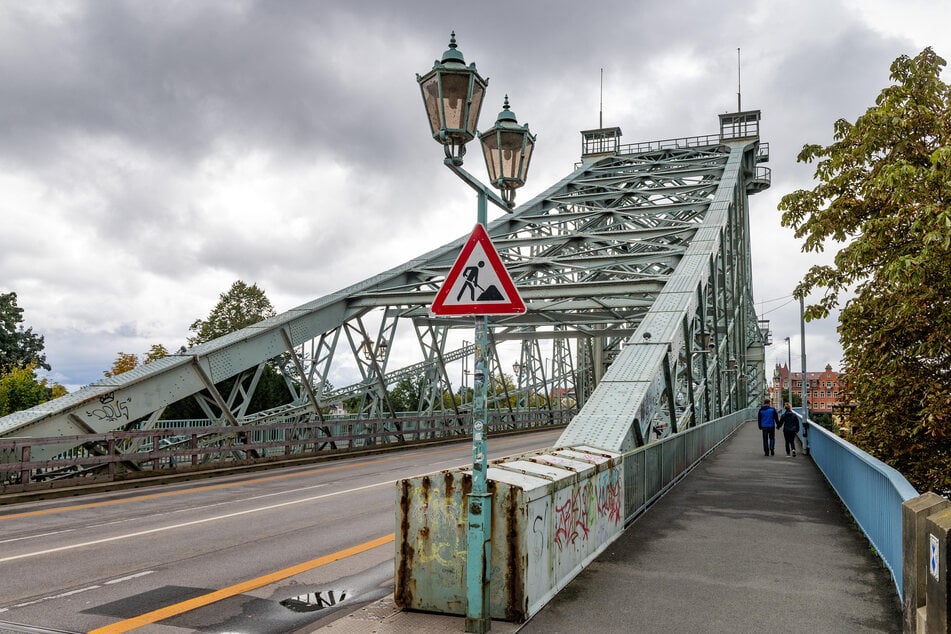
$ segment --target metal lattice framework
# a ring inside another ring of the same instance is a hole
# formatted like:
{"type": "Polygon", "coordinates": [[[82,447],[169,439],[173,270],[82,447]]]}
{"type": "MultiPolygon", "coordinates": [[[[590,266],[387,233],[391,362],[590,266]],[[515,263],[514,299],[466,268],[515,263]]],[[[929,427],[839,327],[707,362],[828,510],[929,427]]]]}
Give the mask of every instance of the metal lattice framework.
{"type": "MultiPolygon", "coordinates": [[[[583,444],[621,451],[750,405],[764,390],[764,332],[756,321],[751,292],[747,195],[769,186],[768,169],[756,165],[768,158],[768,149],[758,141],[758,111],[721,115],[720,135],[621,146],[617,129],[586,132],[583,158],[576,171],[515,211],[489,224],[488,232],[528,308],[526,314],[492,319],[491,408],[505,411],[515,420],[529,412],[581,407],[557,444],[583,444]],[[519,363],[512,375],[503,369],[504,356],[519,363]]],[[[194,398],[210,424],[243,428],[273,421],[319,420],[329,439],[340,427],[384,420],[393,439],[400,440],[405,412],[396,411],[390,400],[391,388],[408,377],[419,390],[417,415],[440,413],[462,421],[468,416],[467,373],[474,347],[463,339],[473,326],[469,318],[432,317],[428,308],[466,239],[461,238],[401,266],[227,336],[99,382],[35,408],[0,418],[0,438],[65,436],[161,426],[168,405],[194,398]],[[266,367],[277,368],[291,391],[292,403],[250,414],[249,405],[266,367]],[[358,415],[343,421],[327,412],[343,399],[356,404],[358,415]],[[359,377],[346,387],[332,389],[342,375],[359,377]]],[[[73,446],[66,442],[36,450],[50,457],[73,446]]]]}

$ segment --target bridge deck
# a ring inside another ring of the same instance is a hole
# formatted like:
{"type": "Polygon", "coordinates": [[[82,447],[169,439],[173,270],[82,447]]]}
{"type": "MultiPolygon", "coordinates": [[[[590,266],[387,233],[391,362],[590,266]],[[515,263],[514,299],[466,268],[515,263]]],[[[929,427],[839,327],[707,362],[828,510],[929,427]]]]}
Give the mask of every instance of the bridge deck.
{"type": "Polygon", "coordinates": [[[779,439],[776,456],[767,458],[762,454],[760,431],[749,422],[637,521],[520,631],[525,632],[639,631],[644,632],[901,632],[900,603],[889,575],[809,457],[786,458],[779,439]]]}

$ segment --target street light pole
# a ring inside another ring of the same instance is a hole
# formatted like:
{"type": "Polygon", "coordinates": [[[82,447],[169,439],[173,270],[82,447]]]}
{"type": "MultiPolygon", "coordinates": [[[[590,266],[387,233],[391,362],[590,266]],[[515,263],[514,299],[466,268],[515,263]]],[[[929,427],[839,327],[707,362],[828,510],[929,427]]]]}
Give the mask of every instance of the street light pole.
{"type": "Polygon", "coordinates": [[[809,419],[808,402],[807,398],[808,390],[807,369],[805,335],[805,319],[804,298],[800,297],[801,352],[801,371],[802,375],[801,386],[802,412],[802,417],[804,433],[804,453],[809,456],[809,442],[808,437],[805,432],[807,428],[809,419]]]}
{"type": "MultiPolygon", "coordinates": [[[[526,124],[519,126],[506,96],[503,108],[493,127],[478,136],[482,147],[490,183],[502,192],[499,197],[462,167],[466,144],[477,136],[476,128],[488,81],[479,75],[474,64],[466,65],[452,33],[449,48],[425,76],[417,76],[433,138],[444,146],[446,166],[477,192],[477,224],[484,228],[487,224],[487,206],[489,201],[510,213],[514,205],[515,190],[524,185],[535,141],[526,124]]],[[[474,311],[474,329],[472,483],[467,502],[466,609],[466,632],[484,633],[491,629],[490,591],[491,523],[492,497],[487,485],[487,416],[489,337],[488,312],[474,311]]]]}
{"type": "Polygon", "coordinates": [[[791,363],[791,342],[790,337],[785,337],[785,341],[787,344],[787,356],[788,354],[787,364],[788,393],[790,406],[792,406],[793,400],[792,384],[791,363]]]}

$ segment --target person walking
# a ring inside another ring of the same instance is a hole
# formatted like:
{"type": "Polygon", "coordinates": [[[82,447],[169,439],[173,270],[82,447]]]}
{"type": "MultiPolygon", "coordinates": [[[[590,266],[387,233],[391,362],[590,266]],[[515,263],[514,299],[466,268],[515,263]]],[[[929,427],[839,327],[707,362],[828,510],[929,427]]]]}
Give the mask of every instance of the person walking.
{"type": "Polygon", "coordinates": [[[771,401],[766,398],[758,413],[758,423],[759,427],[762,431],[764,452],[766,456],[774,455],[775,437],[776,427],[779,421],[779,416],[776,410],[770,405],[771,401]]]}
{"type": "Polygon", "coordinates": [[[784,409],[783,413],[780,417],[778,426],[782,431],[784,438],[786,455],[794,457],[797,455],[796,448],[797,435],[799,430],[799,418],[792,410],[790,402],[784,403],[784,409]]]}

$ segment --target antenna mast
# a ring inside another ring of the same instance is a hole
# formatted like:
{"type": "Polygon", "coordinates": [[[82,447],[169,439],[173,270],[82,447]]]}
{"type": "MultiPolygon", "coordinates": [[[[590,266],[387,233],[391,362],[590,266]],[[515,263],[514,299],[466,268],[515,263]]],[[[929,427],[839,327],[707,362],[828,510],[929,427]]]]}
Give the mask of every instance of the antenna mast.
{"type": "Polygon", "coordinates": [[[740,61],[740,49],[738,46],[737,51],[737,78],[738,82],[737,95],[737,112],[742,112],[741,101],[741,93],[740,72],[741,68],[740,61]]]}
{"type": "Polygon", "coordinates": [[[599,117],[599,129],[603,129],[603,66],[600,70],[600,94],[599,117]]]}

